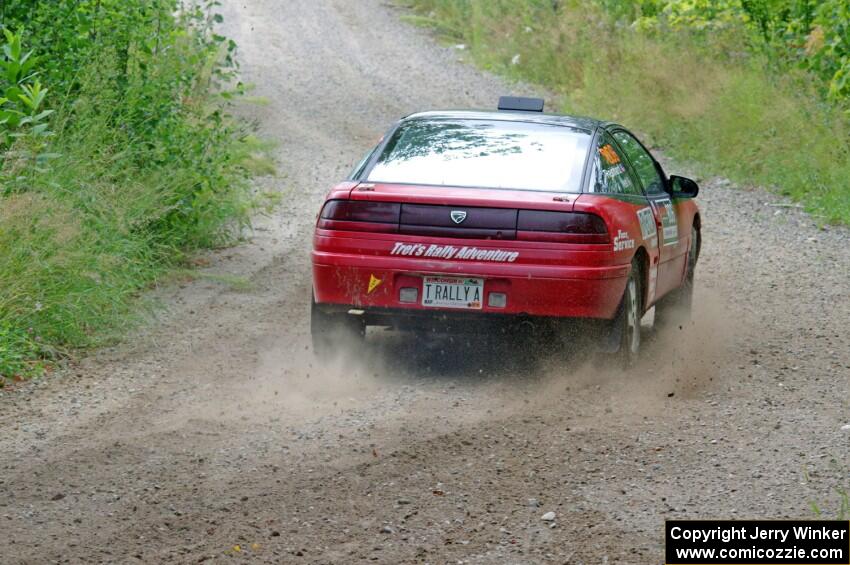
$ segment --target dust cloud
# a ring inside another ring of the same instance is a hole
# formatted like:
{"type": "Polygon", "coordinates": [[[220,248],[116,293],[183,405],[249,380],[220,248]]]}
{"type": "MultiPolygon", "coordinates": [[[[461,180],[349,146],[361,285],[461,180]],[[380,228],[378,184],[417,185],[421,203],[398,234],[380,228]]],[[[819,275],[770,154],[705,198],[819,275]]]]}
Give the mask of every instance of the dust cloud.
{"type": "Polygon", "coordinates": [[[599,396],[599,409],[615,409],[622,414],[653,415],[664,409],[667,398],[694,398],[714,381],[716,368],[724,363],[741,329],[720,295],[710,290],[697,289],[692,319],[680,326],[660,328],[645,327],[653,312],[645,316],[641,359],[626,371],[602,354],[594,353],[591,340],[577,340],[573,347],[556,346],[548,335],[531,335],[523,327],[512,332],[481,335],[419,334],[370,327],[365,342],[341,342],[332,358],[316,359],[305,334],[294,344],[280,344],[262,351],[256,373],[264,376],[250,394],[275,398],[275,408],[295,413],[319,413],[328,408],[341,408],[358,404],[385,391],[409,386],[426,387],[457,386],[489,399],[500,409],[541,409],[545,405],[589,394],[599,396]]]}

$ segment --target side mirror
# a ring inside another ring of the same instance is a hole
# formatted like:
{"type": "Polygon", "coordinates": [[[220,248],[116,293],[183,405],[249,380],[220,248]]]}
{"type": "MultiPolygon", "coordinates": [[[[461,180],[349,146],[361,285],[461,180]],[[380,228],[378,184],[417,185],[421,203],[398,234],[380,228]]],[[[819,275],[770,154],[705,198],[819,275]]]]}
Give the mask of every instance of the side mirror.
{"type": "Polygon", "coordinates": [[[693,180],[685,177],[674,175],[669,176],[670,186],[670,191],[672,196],[677,197],[692,198],[696,197],[699,191],[699,185],[693,180]]]}

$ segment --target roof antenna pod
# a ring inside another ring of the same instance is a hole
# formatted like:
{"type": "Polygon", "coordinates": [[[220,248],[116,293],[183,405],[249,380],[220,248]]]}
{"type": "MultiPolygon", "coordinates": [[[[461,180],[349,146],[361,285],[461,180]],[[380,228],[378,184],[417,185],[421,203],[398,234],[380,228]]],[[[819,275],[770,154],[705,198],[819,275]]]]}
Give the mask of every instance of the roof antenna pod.
{"type": "Polygon", "coordinates": [[[498,104],[498,110],[524,111],[533,112],[543,112],[544,100],[540,98],[519,97],[511,96],[500,96],[498,104]]]}

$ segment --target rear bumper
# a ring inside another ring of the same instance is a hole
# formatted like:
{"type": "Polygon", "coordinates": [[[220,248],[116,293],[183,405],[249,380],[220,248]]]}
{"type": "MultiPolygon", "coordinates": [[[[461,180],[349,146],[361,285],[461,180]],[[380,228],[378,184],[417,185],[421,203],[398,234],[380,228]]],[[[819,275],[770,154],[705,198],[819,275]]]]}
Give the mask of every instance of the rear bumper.
{"type": "Polygon", "coordinates": [[[316,302],[320,304],[345,306],[370,311],[389,309],[421,316],[438,315],[450,312],[457,315],[468,314],[472,316],[485,314],[513,316],[612,319],[623,295],[630,265],[583,266],[541,265],[444,261],[319,251],[313,251],[313,289],[316,302]],[[484,278],[484,297],[481,310],[465,310],[421,306],[421,299],[415,303],[402,303],[399,298],[400,289],[406,287],[417,288],[420,299],[423,291],[422,278],[426,275],[442,275],[484,278]],[[508,298],[504,308],[489,307],[487,298],[490,292],[504,293],[508,298]]]}

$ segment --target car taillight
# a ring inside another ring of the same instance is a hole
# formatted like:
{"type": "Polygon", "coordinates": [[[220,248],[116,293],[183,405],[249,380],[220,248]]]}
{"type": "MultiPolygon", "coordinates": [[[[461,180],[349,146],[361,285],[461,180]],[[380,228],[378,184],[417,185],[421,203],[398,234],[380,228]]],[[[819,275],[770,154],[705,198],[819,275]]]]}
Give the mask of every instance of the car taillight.
{"type": "Polygon", "coordinates": [[[397,232],[400,219],[401,204],[397,203],[339,200],[331,200],[326,202],[320,214],[317,227],[321,229],[383,232],[397,232]]]}
{"type": "Polygon", "coordinates": [[[545,241],[574,243],[601,244],[610,242],[606,224],[602,218],[593,214],[576,212],[565,212],[520,210],[518,214],[517,227],[517,240],[545,241]]]}

